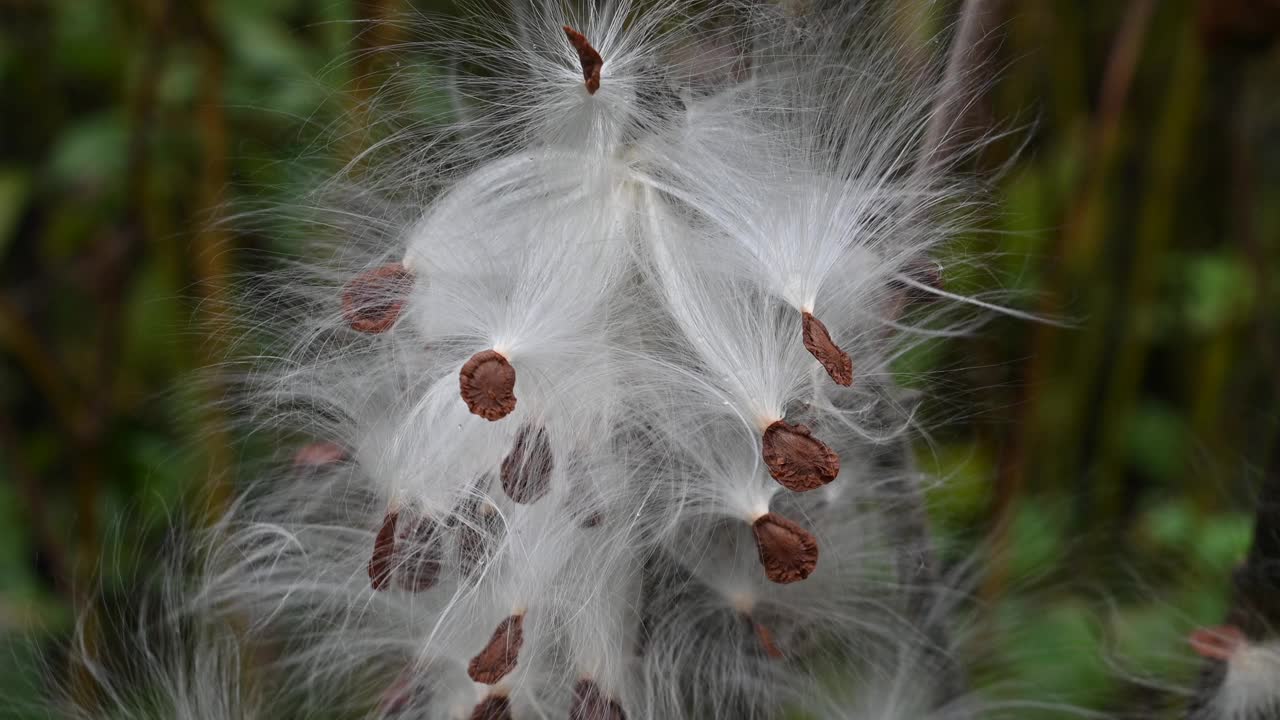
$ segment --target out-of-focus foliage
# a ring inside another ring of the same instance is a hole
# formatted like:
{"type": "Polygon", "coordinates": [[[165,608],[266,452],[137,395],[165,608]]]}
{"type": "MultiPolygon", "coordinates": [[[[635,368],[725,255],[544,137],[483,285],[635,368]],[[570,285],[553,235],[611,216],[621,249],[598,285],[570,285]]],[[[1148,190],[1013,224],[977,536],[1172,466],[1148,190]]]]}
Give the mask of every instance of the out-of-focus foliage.
{"type": "MultiPolygon", "coordinates": [[[[973,585],[978,600],[968,632],[987,676],[1093,708],[1137,714],[1177,707],[1179,699],[1159,686],[1191,682],[1197,665],[1182,639],[1192,626],[1219,622],[1227,604],[1228,574],[1248,544],[1252,494],[1276,429],[1280,350],[1280,51],[1273,42],[1280,24],[1251,0],[998,1],[991,84],[969,122],[1011,131],[975,160],[977,171],[995,178],[990,219],[955,251],[989,255],[991,274],[946,274],[954,291],[1014,290],[1013,305],[1066,321],[1067,328],[1001,317],[970,338],[941,342],[902,361],[903,380],[939,399],[926,407],[936,429],[920,449],[921,463],[946,481],[931,498],[945,554],[973,585]]],[[[77,604],[99,587],[128,586],[162,550],[169,518],[201,515],[190,499],[216,506],[238,482],[234,469],[243,444],[228,431],[219,388],[198,371],[226,356],[230,279],[265,253],[292,251],[287,239],[216,222],[228,212],[270,204],[301,189],[297,158],[342,163],[362,139],[331,133],[322,149],[310,144],[337,115],[357,107],[376,56],[359,51],[407,39],[364,24],[411,10],[406,0],[10,0],[0,3],[0,279],[0,628],[14,649],[0,655],[0,694],[19,708],[35,689],[36,655],[55,668],[77,604]]],[[[956,2],[883,0],[904,14],[903,43],[919,43],[952,16],[956,2]]],[[[414,8],[448,11],[444,2],[414,8]]]]}

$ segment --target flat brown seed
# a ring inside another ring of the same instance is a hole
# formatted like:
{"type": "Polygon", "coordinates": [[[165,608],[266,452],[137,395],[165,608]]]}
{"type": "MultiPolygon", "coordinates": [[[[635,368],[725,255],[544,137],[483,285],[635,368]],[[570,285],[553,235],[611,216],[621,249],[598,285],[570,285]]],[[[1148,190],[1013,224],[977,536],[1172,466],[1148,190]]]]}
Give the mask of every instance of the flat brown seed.
{"type": "Polygon", "coordinates": [[[778,420],[767,427],[763,434],[763,457],[772,477],[789,490],[800,492],[811,490],[829,483],[838,475],[840,467],[839,457],[828,445],[813,437],[806,425],[791,425],[782,420],[778,420]]]}
{"type": "Polygon", "coordinates": [[[752,619],[751,625],[762,649],[769,658],[779,659],[785,656],[775,642],[772,632],[764,625],[752,619]]]}
{"type": "Polygon", "coordinates": [[[392,571],[395,552],[396,529],[398,513],[393,510],[386,513],[381,527],[376,536],[373,550],[368,565],[368,572],[372,589],[377,590],[382,590],[386,588],[389,582],[392,571]]]}
{"type": "Polygon", "coordinates": [[[470,720],[514,720],[509,699],[504,696],[490,695],[476,705],[471,714],[470,720]]]}
{"type": "Polygon", "coordinates": [[[582,68],[585,83],[588,93],[594,95],[600,86],[602,67],[604,63],[600,55],[583,34],[566,25],[563,29],[570,43],[577,52],[582,68]]]}
{"type": "Polygon", "coordinates": [[[815,539],[808,531],[786,518],[773,513],[767,513],[753,522],[753,529],[761,563],[769,580],[776,583],[785,584],[804,580],[815,570],[818,558],[818,547],[815,539]]]}
{"type": "Polygon", "coordinates": [[[850,386],[853,380],[852,363],[848,354],[833,341],[825,325],[809,312],[803,312],[802,317],[802,333],[804,347],[819,361],[833,381],[842,386],[850,386]]]}
{"type": "Polygon", "coordinates": [[[575,684],[573,702],[570,709],[569,720],[626,720],[626,715],[619,703],[607,697],[592,679],[584,677],[575,684]]]}
{"type": "Polygon", "coordinates": [[[508,415],[515,409],[517,400],[514,394],[516,371],[504,356],[493,350],[484,350],[473,355],[463,366],[460,373],[460,394],[471,412],[487,420],[496,421],[508,415]]]}
{"type": "Polygon", "coordinates": [[[349,326],[362,333],[376,334],[384,332],[392,327],[400,315],[414,280],[413,274],[400,263],[391,263],[364,272],[349,281],[342,291],[342,312],[349,326]]]}
{"type": "Polygon", "coordinates": [[[469,661],[468,674],[476,682],[492,685],[498,682],[515,668],[523,641],[523,615],[511,615],[503,620],[497,627],[485,647],[469,661]]]}
{"type": "Polygon", "coordinates": [[[430,589],[437,583],[441,569],[442,551],[440,542],[436,535],[438,525],[432,518],[424,516],[415,523],[411,523],[407,536],[397,540],[395,551],[395,564],[398,584],[402,589],[412,592],[423,592],[430,589]]]}
{"type": "Polygon", "coordinates": [[[470,577],[488,560],[498,536],[505,530],[501,516],[484,501],[474,501],[469,503],[465,511],[467,521],[460,523],[457,532],[457,548],[459,569],[463,576],[470,577]]]}
{"type": "Polygon", "coordinates": [[[504,459],[501,466],[501,483],[506,494],[517,503],[530,504],[542,498],[549,491],[554,462],[549,438],[545,428],[540,426],[524,425],[519,430],[512,450],[504,459]]]}

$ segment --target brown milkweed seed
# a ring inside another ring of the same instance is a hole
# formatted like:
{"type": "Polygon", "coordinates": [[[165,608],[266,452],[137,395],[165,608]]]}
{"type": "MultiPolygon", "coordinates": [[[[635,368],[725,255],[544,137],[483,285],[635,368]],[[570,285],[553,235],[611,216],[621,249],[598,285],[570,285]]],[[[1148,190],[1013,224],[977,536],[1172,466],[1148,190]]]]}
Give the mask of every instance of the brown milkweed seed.
{"type": "Polygon", "coordinates": [[[789,490],[801,492],[818,488],[832,481],[839,474],[840,464],[838,455],[824,443],[813,437],[806,425],[791,425],[780,419],[767,427],[763,434],[763,458],[772,477],[789,490]]]}
{"type": "Polygon", "coordinates": [[[368,572],[372,589],[377,590],[384,590],[387,586],[392,572],[395,549],[396,530],[398,513],[393,510],[386,513],[381,527],[376,536],[373,550],[368,565],[368,572]]]}
{"type": "Polygon", "coordinates": [[[414,280],[413,274],[400,263],[391,263],[364,272],[349,281],[342,291],[342,312],[349,325],[361,333],[376,334],[384,332],[392,327],[400,315],[414,280]]]}
{"type": "Polygon", "coordinates": [[[825,325],[809,312],[803,312],[802,317],[802,334],[804,347],[819,361],[833,381],[842,386],[851,386],[853,378],[851,359],[847,353],[834,343],[825,325]]]}
{"type": "Polygon", "coordinates": [[[504,491],[513,501],[524,504],[530,504],[542,498],[549,490],[554,463],[549,438],[545,428],[538,426],[524,425],[519,430],[512,450],[504,459],[501,466],[501,480],[504,491]]]}
{"type": "Polygon", "coordinates": [[[470,502],[466,512],[466,522],[460,523],[457,533],[457,548],[459,569],[463,576],[471,577],[483,563],[487,562],[498,535],[504,531],[504,525],[497,511],[486,502],[477,500],[470,502]]]}
{"type": "Polygon", "coordinates": [[[468,674],[476,682],[492,685],[498,682],[515,668],[523,641],[523,615],[511,615],[503,620],[497,627],[485,647],[469,661],[468,674]]]}
{"type": "Polygon", "coordinates": [[[769,580],[782,585],[806,579],[816,568],[818,556],[818,547],[815,539],[808,531],[786,518],[773,513],[767,513],[754,521],[753,530],[759,554],[759,559],[769,580]]]}
{"type": "Polygon", "coordinates": [[[412,592],[422,592],[430,589],[436,584],[441,570],[442,549],[439,540],[436,536],[437,524],[431,517],[424,516],[415,523],[411,523],[407,537],[401,539],[396,545],[395,552],[398,583],[402,589],[412,592]]]}
{"type": "Polygon", "coordinates": [[[785,656],[775,643],[772,632],[764,625],[754,620],[750,620],[754,632],[760,644],[761,648],[769,658],[779,659],[785,656]]]}
{"type": "Polygon", "coordinates": [[[469,720],[514,720],[509,699],[505,696],[495,695],[490,695],[475,706],[469,720]]]}
{"type": "Polygon", "coordinates": [[[570,709],[569,720],[626,720],[626,715],[619,703],[605,696],[598,685],[592,679],[584,677],[577,682],[574,688],[574,699],[570,709]]]}
{"type": "Polygon", "coordinates": [[[504,356],[493,350],[484,350],[473,355],[463,366],[460,372],[460,394],[471,412],[487,420],[496,421],[508,415],[515,409],[517,400],[514,394],[516,375],[515,369],[504,356]]]}
{"type": "Polygon", "coordinates": [[[584,77],[585,85],[588,93],[594,95],[600,86],[603,59],[586,38],[583,34],[566,25],[563,29],[570,43],[578,53],[584,77]]]}

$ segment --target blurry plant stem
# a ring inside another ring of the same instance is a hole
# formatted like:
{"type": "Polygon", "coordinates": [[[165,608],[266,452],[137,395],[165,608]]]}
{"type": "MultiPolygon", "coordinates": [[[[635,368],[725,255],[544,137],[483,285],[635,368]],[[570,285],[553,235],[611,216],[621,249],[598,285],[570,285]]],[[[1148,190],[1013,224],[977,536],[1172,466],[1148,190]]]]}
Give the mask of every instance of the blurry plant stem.
{"type": "Polygon", "coordinates": [[[981,70],[987,63],[995,21],[1000,9],[1001,0],[962,0],[954,36],[951,41],[941,87],[928,121],[918,163],[919,169],[928,169],[931,165],[948,161],[950,147],[962,133],[971,111],[980,97],[981,84],[977,82],[981,70]]]}
{"type": "Polygon", "coordinates": [[[28,465],[23,455],[24,450],[13,425],[8,417],[0,415],[0,449],[7,458],[6,465],[20,497],[38,544],[37,548],[48,572],[60,593],[70,596],[72,589],[72,581],[70,565],[66,556],[62,539],[54,532],[49,522],[45,500],[43,484],[37,473],[28,465]]]}
{"type": "Polygon", "coordinates": [[[353,84],[354,92],[353,123],[357,126],[347,135],[351,145],[347,153],[347,157],[356,157],[371,145],[372,108],[377,88],[383,84],[378,77],[388,63],[387,51],[402,40],[401,31],[394,20],[403,10],[404,0],[358,0],[356,4],[358,34],[356,38],[359,49],[353,62],[353,84]]]}
{"type": "MultiPolygon", "coordinates": [[[[1252,542],[1245,560],[1234,572],[1232,578],[1232,600],[1225,622],[1242,630],[1251,644],[1275,639],[1280,623],[1280,437],[1273,437],[1256,507],[1252,542]]],[[[1196,690],[1189,704],[1187,716],[1190,720],[1228,720],[1227,715],[1218,715],[1212,701],[1224,678],[1226,663],[1210,659],[1202,668],[1196,690]]],[[[1256,718],[1270,717],[1263,710],[1256,718]]]]}
{"type": "MultiPolygon", "coordinates": [[[[141,254],[147,243],[147,207],[150,152],[156,113],[156,95],[168,41],[169,9],[168,0],[138,0],[136,11],[144,20],[140,33],[139,75],[129,107],[129,129],[124,183],[125,213],[120,227],[109,235],[96,272],[100,328],[89,403],[89,432],[78,452],[81,458],[76,485],[78,542],[77,561],[87,568],[93,568],[98,551],[97,503],[101,492],[101,470],[105,465],[105,437],[114,408],[114,385],[117,378],[123,338],[123,301],[141,254]]],[[[81,607],[81,643],[91,657],[98,643],[97,614],[85,594],[78,600],[81,607]]],[[[93,707],[95,681],[88,669],[78,663],[72,667],[72,694],[83,707],[93,707]]],[[[81,594],[88,592],[89,582],[81,582],[77,587],[81,594]]]]}
{"type": "MultiPolygon", "coordinates": [[[[222,218],[224,191],[229,182],[228,158],[229,148],[223,87],[225,80],[225,48],[217,31],[210,0],[203,0],[193,9],[203,66],[196,110],[196,121],[203,155],[196,204],[205,215],[193,241],[194,278],[201,298],[199,321],[205,332],[197,367],[207,368],[225,360],[226,347],[221,326],[230,321],[231,304],[228,285],[231,274],[231,243],[222,218]]],[[[217,522],[231,500],[232,486],[230,474],[232,440],[225,411],[226,387],[217,379],[211,379],[207,387],[207,396],[202,403],[202,432],[207,466],[208,494],[205,498],[206,526],[217,522]]]]}
{"type": "MultiPolygon", "coordinates": [[[[1097,364],[1103,367],[1102,404],[1097,419],[1099,450],[1094,483],[1100,494],[1116,488],[1130,437],[1128,431],[1139,395],[1154,332],[1161,257],[1173,232],[1177,209],[1176,194],[1185,172],[1203,84],[1204,64],[1200,44],[1193,25],[1187,24],[1179,39],[1169,82],[1147,157],[1145,193],[1138,211],[1136,235],[1127,275],[1127,295],[1113,306],[1095,308],[1098,318],[1109,320],[1111,342],[1099,349],[1101,356],[1097,364]],[[1114,308],[1124,308],[1127,312],[1116,314],[1114,308]]],[[[1119,499],[1107,496],[1096,498],[1095,503],[1081,514],[1092,522],[1111,515],[1119,499]]],[[[1125,532],[1128,528],[1114,527],[1114,532],[1125,532]]],[[[1108,542],[1104,534],[1099,540],[1108,542]]]]}
{"type": "MultiPolygon", "coordinates": [[[[1098,108],[1088,129],[1086,163],[1068,206],[1056,247],[1046,256],[1061,259],[1061,268],[1048,268],[1039,312],[1047,316],[1057,313],[1054,304],[1084,288],[1095,288],[1088,304],[1092,312],[1105,307],[1110,296],[1103,283],[1080,281],[1096,270],[1108,213],[1108,186],[1120,154],[1120,127],[1155,6],[1154,0],[1132,0],[1109,53],[1100,88],[1098,108]]],[[[1077,357],[1098,358],[1097,349],[1103,340],[1102,328],[1091,327],[1079,332],[1044,323],[1034,325],[1029,357],[1019,391],[1018,416],[1014,423],[1013,443],[1001,454],[994,496],[990,570],[982,585],[982,598],[992,604],[1004,593],[1008,575],[1007,560],[1010,530],[1029,473],[1051,468],[1054,463],[1040,460],[1042,439],[1041,403],[1043,391],[1066,334],[1084,335],[1077,357]]],[[[1078,435],[1090,398],[1088,393],[1074,399],[1074,412],[1069,416],[1064,435],[1054,444],[1069,457],[1078,456],[1078,435]]],[[[1086,380],[1079,386],[1088,387],[1093,371],[1085,372],[1075,365],[1067,369],[1086,380]]],[[[1078,68],[1060,64],[1059,73],[1075,78],[1078,68]]],[[[1042,23],[1041,33],[1056,32],[1058,23],[1042,23]]],[[[1105,311],[1088,319],[1107,318],[1105,311]]]]}

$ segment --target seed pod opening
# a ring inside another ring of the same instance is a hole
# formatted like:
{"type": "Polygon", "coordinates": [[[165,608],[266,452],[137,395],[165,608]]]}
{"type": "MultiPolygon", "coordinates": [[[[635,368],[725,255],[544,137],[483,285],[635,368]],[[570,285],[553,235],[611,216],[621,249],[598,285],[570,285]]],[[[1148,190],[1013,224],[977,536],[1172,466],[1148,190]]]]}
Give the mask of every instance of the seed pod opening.
{"type": "Polygon", "coordinates": [[[386,513],[380,529],[376,536],[372,553],[368,565],[368,572],[372,589],[377,590],[384,590],[388,585],[392,572],[395,554],[396,531],[398,514],[394,509],[386,513]]]}
{"type": "Polygon", "coordinates": [[[507,416],[515,409],[517,400],[514,394],[516,371],[506,357],[493,350],[484,350],[473,355],[463,366],[460,372],[460,393],[470,412],[487,420],[495,421],[507,416]]]}
{"type": "Polygon", "coordinates": [[[475,682],[492,685],[498,682],[516,667],[519,652],[523,643],[523,615],[511,615],[503,620],[497,627],[485,647],[469,661],[468,674],[475,682]]]}
{"type": "Polygon", "coordinates": [[[378,334],[389,330],[400,316],[414,281],[414,275],[400,263],[390,263],[364,272],[349,281],[342,291],[342,312],[350,327],[362,333],[378,334]]]}
{"type": "Polygon", "coordinates": [[[554,462],[548,433],[542,426],[524,425],[518,431],[513,448],[503,461],[501,467],[501,480],[504,491],[513,501],[524,504],[530,504],[542,498],[549,491],[554,462]]]}
{"type": "Polygon", "coordinates": [[[497,695],[489,695],[474,707],[469,720],[514,720],[509,699],[505,696],[497,695]]]}
{"type": "Polygon", "coordinates": [[[804,346],[820,363],[834,382],[843,386],[850,386],[853,380],[852,363],[849,355],[833,341],[825,325],[809,312],[803,312],[802,317],[802,334],[804,346]]]}
{"type": "Polygon", "coordinates": [[[578,54],[583,73],[585,85],[589,94],[594,95],[600,86],[603,59],[583,34],[566,25],[563,29],[570,43],[578,54]]]}
{"type": "Polygon", "coordinates": [[[616,701],[607,697],[598,685],[591,678],[583,677],[575,684],[573,701],[570,709],[569,720],[626,720],[626,715],[620,704],[616,701]]]}
{"type": "Polygon", "coordinates": [[[425,515],[413,523],[409,523],[408,531],[405,536],[398,539],[395,548],[395,564],[399,587],[409,592],[423,592],[430,589],[437,583],[442,565],[442,550],[440,540],[437,534],[438,524],[430,517],[425,515]]]}
{"type": "Polygon", "coordinates": [[[778,420],[767,427],[763,434],[763,458],[772,477],[789,490],[800,492],[811,490],[830,483],[838,475],[840,467],[839,457],[829,446],[813,437],[808,427],[804,425],[791,425],[782,420],[778,420]]]}
{"type": "Polygon", "coordinates": [[[753,521],[753,530],[758,550],[760,562],[769,581],[785,584],[804,580],[815,570],[818,558],[818,548],[815,538],[806,530],[787,518],[770,512],[753,521]]]}

